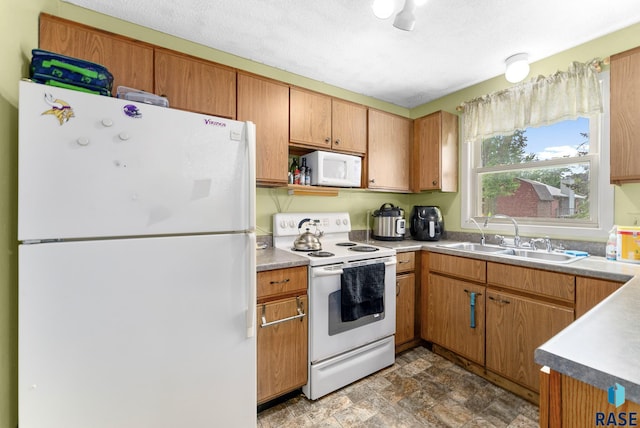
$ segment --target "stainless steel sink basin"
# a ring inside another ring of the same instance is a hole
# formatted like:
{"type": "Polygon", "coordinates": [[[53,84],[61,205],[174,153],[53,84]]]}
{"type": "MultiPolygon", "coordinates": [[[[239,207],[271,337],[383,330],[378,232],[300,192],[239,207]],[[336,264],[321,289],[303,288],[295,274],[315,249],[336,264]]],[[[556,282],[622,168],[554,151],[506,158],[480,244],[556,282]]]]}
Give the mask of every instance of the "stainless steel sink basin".
{"type": "Polygon", "coordinates": [[[477,243],[464,242],[460,243],[448,244],[437,245],[440,247],[472,252],[495,253],[502,253],[509,250],[507,248],[491,245],[482,245],[477,243]]]}
{"type": "Polygon", "coordinates": [[[507,249],[509,250],[502,255],[516,257],[526,259],[530,259],[537,260],[554,263],[569,263],[583,258],[583,256],[579,256],[571,255],[563,253],[552,253],[544,251],[538,251],[522,249],[507,249]]]}
{"type": "Polygon", "coordinates": [[[482,245],[478,243],[462,242],[460,243],[447,244],[437,245],[440,247],[476,253],[486,253],[498,256],[503,256],[509,258],[514,258],[558,264],[570,263],[584,258],[584,256],[578,256],[562,253],[553,253],[545,251],[519,248],[507,248],[494,245],[482,245]]]}

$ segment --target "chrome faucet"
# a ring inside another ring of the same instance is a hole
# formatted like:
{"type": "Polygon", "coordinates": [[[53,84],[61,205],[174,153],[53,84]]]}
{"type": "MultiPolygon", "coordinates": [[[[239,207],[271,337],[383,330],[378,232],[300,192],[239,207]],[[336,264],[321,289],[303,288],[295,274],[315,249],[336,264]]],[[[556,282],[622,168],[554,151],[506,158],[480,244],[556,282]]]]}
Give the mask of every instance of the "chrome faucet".
{"type": "Polygon", "coordinates": [[[469,218],[469,221],[473,222],[480,232],[481,234],[481,238],[480,243],[483,247],[485,244],[485,237],[484,233],[482,229],[479,225],[474,218],[469,218]]]}
{"type": "Polygon", "coordinates": [[[514,240],[514,247],[520,247],[521,243],[521,237],[519,236],[519,232],[518,225],[516,221],[513,217],[506,215],[500,214],[496,214],[494,215],[486,218],[484,223],[484,227],[486,227],[490,220],[496,218],[508,219],[509,220],[513,223],[515,231],[514,240]]]}
{"type": "Polygon", "coordinates": [[[553,251],[553,247],[551,241],[549,237],[544,237],[546,238],[539,238],[531,239],[530,243],[531,247],[534,251],[538,248],[536,248],[536,243],[544,243],[547,252],[551,252],[553,251]]]}

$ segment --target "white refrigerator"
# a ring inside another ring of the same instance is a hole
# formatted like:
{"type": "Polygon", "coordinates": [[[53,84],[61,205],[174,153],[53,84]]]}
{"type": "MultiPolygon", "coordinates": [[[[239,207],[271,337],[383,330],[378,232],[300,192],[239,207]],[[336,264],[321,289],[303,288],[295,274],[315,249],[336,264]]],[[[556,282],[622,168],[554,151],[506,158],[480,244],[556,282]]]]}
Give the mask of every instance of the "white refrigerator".
{"type": "Polygon", "coordinates": [[[19,266],[19,423],[21,428],[255,427],[256,423],[255,250],[255,126],[249,122],[241,122],[21,81],[20,85],[18,214],[19,266]]]}

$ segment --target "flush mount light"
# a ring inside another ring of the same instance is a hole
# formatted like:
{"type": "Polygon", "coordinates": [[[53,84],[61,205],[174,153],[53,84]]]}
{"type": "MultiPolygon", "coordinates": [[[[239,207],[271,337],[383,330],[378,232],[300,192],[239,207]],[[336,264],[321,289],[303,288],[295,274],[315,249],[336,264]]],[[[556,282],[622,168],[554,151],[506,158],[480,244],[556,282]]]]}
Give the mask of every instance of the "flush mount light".
{"type": "Polygon", "coordinates": [[[384,19],[388,19],[393,13],[395,9],[395,0],[373,0],[372,4],[371,6],[374,14],[377,18],[384,19]]]}
{"type": "Polygon", "coordinates": [[[512,83],[517,83],[525,79],[529,73],[530,69],[528,58],[528,54],[524,53],[519,53],[508,57],[505,61],[506,68],[505,72],[505,76],[506,80],[512,83]]]}
{"type": "Polygon", "coordinates": [[[393,24],[393,26],[397,28],[405,31],[409,31],[413,30],[415,23],[415,18],[414,11],[415,13],[416,4],[414,0],[405,0],[405,4],[402,10],[397,14],[393,24]]]}

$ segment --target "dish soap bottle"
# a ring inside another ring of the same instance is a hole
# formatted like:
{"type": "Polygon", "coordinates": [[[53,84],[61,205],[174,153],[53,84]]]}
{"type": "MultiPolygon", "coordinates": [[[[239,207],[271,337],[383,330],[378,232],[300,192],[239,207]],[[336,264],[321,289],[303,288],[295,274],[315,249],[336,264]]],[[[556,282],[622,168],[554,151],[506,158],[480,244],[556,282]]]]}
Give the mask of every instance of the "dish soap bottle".
{"type": "Polygon", "coordinates": [[[605,251],[607,260],[617,260],[617,246],[616,225],[609,231],[609,237],[607,242],[605,251]]]}

